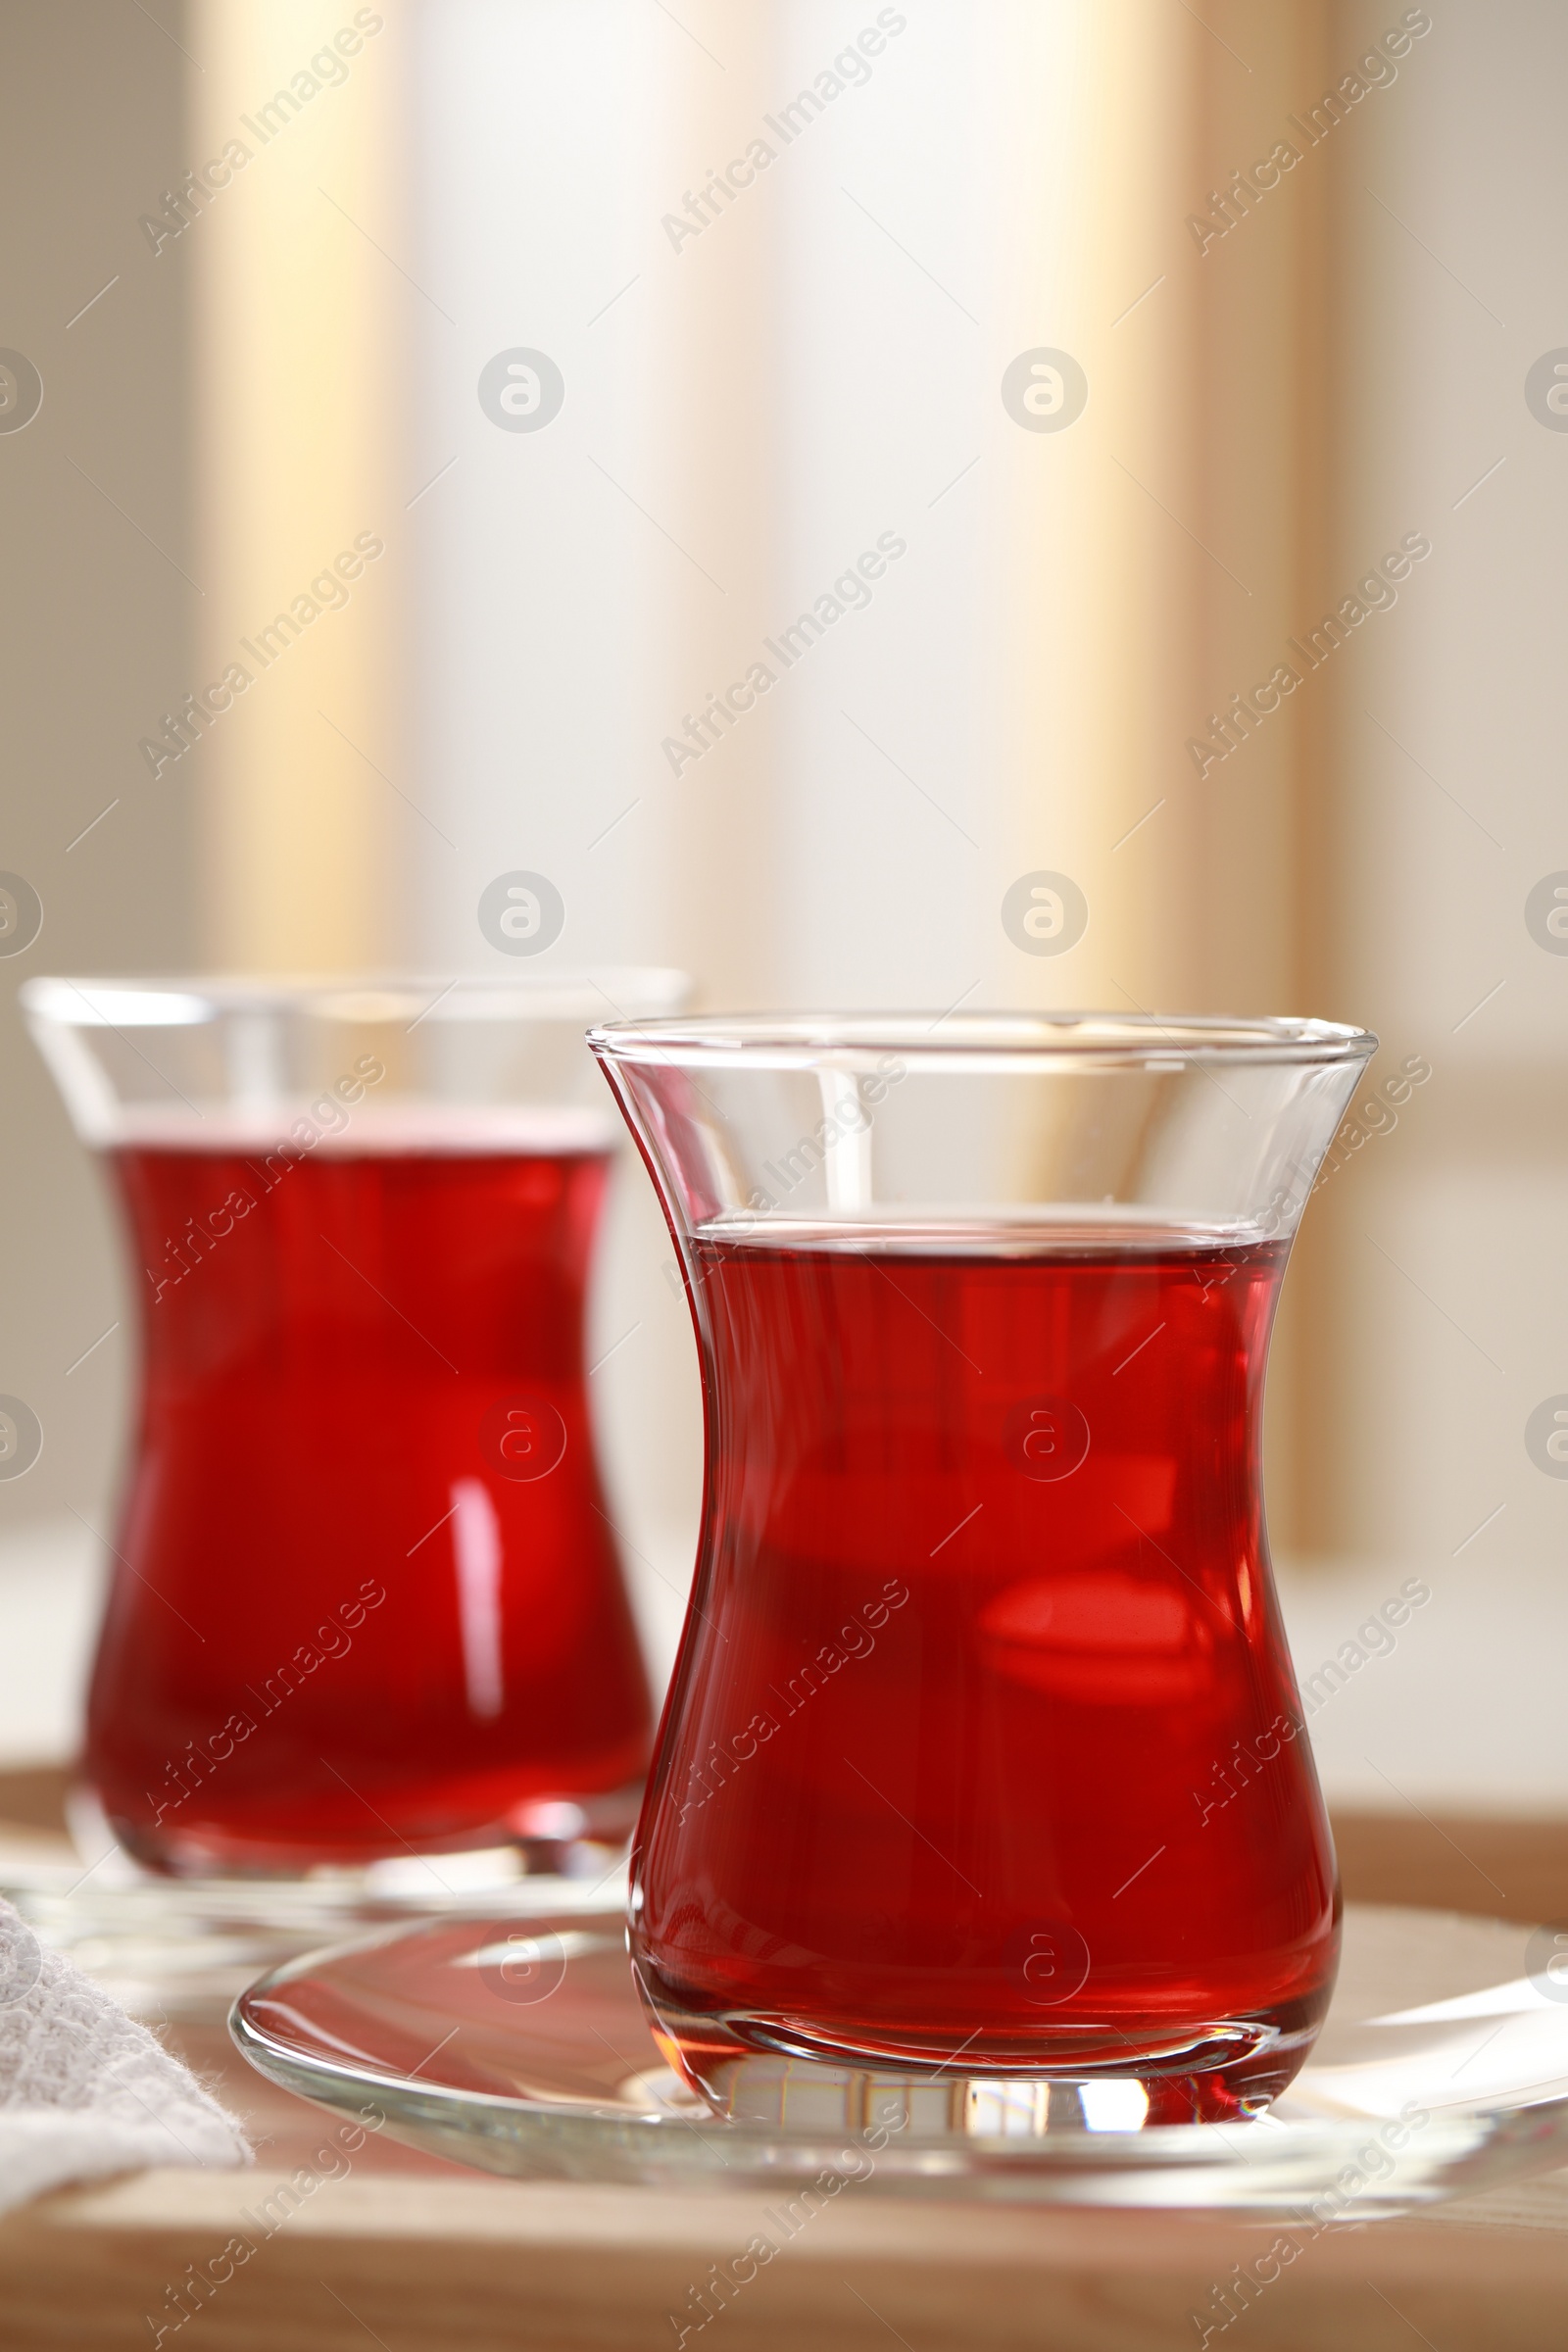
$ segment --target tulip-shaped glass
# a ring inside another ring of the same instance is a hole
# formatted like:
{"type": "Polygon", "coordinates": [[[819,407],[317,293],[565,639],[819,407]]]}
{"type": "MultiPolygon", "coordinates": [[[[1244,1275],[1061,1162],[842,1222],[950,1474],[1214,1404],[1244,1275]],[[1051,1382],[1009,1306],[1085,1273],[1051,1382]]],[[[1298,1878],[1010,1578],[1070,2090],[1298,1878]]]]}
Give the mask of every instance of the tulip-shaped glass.
{"type": "Polygon", "coordinates": [[[707,1492],[697,1580],[634,1850],[630,1943],[642,1989],[670,2059],[726,2115],[804,2117],[836,2084],[852,2121],[868,2113],[1008,2113],[1019,2130],[1241,2117],[1260,2111],[1303,2062],[1330,1996],[1340,1935],[1335,1863],[1270,1573],[1258,1464],[1266,1345],[1287,1252],[1317,1168],[1376,1040],[1322,1021],[1130,1018],[1091,1015],[666,1020],[589,1036],[658,1185],[684,1265],[706,1391],[707,1492]]]}
{"type": "Polygon", "coordinates": [[[441,1848],[625,1835],[648,1755],[650,1698],[593,1449],[584,1371],[584,1293],[617,1130],[581,1039],[595,1013],[678,1008],[685,985],[677,973],[609,970],[516,982],[37,980],[24,991],[27,1016],[84,1140],[106,1157],[123,1209],[141,1348],[141,1393],[89,1702],[85,1773],[118,1838],[139,1861],[161,1870],[282,1873],[441,1848]]]}

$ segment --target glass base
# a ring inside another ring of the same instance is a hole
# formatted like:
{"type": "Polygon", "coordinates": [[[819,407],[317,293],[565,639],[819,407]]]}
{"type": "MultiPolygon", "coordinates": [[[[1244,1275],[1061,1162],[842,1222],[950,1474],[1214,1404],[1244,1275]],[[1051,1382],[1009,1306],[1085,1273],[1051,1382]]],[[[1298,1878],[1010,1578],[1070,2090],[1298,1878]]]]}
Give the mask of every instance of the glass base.
{"type": "Polygon", "coordinates": [[[83,1853],[94,1857],[113,1844],[141,1870],[163,1878],[356,1882],[369,1893],[412,1890],[457,1895],[524,1877],[596,1878],[613,1866],[631,1833],[642,1798],[641,1781],[578,1798],[522,1799],[504,1819],[474,1823],[419,1841],[384,1837],[368,1846],[307,1845],[297,1838],[268,1833],[247,1822],[199,1821],[189,1827],[163,1825],[153,1832],[105,1808],[92,1786],[80,1783],[68,1797],[68,1816],[74,1841],[83,1853]]]}
{"type": "Polygon", "coordinates": [[[564,1872],[540,1872],[518,1844],[456,1853],[404,1854],[355,1867],[313,1867],[290,1875],[227,1873],[203,1876],[145,1871],[116,1844],[92,1794],[77,1790],[70,1804],[72,1838],[0,1841],[0,1898],[14,1905],[40,1942],[71,1957],[135,2016],[152,2021],[217,2025],[256,1975],[298,1955],[432,1915],[514,1923],[571,1904],[596,1917],[608,1911],[618,1942],[625,1897],[623,1853],[583,1840],[563,1849],[564,1872]]]}
{"type": "Polygon", "coordinates": [[[904,2131],[1030,2137],[1066,2131],[1134,2131],[1172,2124],[1246,2120],[1262,2114],[1296,2075],[1317,2035],[1317,2020],[1294,2030],[1265,2018],[1216,2019],[1135,2034],[1108,2024],[1088,2023],[1032,2037],[1026,2050],[978,2034],[949,2051],[849,2045],[787,2017],[754,2012],[699,2013],[674,2008],[664,1994],[656,2001],[640,1969],[635,1972],[652,2030],[672,2070],[724,2121],[773,2127],[904,2131]]]}

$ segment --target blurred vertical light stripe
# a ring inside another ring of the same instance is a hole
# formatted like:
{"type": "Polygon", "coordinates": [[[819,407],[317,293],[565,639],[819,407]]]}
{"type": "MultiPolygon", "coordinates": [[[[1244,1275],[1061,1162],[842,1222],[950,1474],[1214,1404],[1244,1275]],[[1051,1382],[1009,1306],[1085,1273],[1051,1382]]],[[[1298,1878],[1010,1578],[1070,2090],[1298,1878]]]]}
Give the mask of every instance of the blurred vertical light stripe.
{"type": "MultiPolygon", "coordinates": [[[[648,260],[642,298],[650,328],[652,444],[646,463],[682,552],[663,564],[658,725],[650,737],[654,811],[669,842],[677,956],[699,975],[709,1002],[757,1006],[789,1000],[789,954],[807,908],[789,885],[793,850],[809,818],[805,779],[790,766],[773,686],[761,695],[744,684],[754,663],[783,672],[764,645],[781,623],[781,549],[797,485],[790,460],[791,355],[801,328],[790,303],[788,265],[795,194],[786,172],[785,134],[766,119],[795,93],[788,61],[793,12],[774,4],[736,9],[728,0],[684,0],[660,44],[659,118],[639,208],[648,260]],[[673,737],[700,749],[698,760],[659,747],[673,737]],[[724,716],[753,693],[752,708],[724,716]]],[[[823,864],[833,861],[831,837],[818,841],[823,864]]]]}
{"type": "Polygon", "coordinates": [[[404,570],[408,309],[425,300],[402,272],[402,49],[389,15],[337,0],[193,0],[190,12],[193,160],[211,188],[187,236],[194,252],[201,574],[205,588],[202,686],[247,671],[250,681],[211,726],[201,800],[208,953],[219,963],[251,969],[346,968],[395,958],[403,928],[395,845],[404,838],[398,793],[417,794],[399,735],[399,601],[404,570]]]}
{"type": "Polygon", "coordinates": [[[1004,715],[996,752],[1010,855],[1007,873],[1059,868],[1080,882],[1091,915],[1081,948],[1058,959],[1033,961],[1006,947],[1008,993],[1045,1005],[1199,1006],[1190,973],[1168,968],[1188,926],[1168,919],[1171,867],[1185,868],[1196,811],[1179,760],[1181,708],[1191,700],[1203,615],[1216,600],[1210,563],[1180,522],[1195,507],[1195,296],[1180,241],[1181,202],[1199,84],[1189,17],[1116,0],[1055,2],[991,18],[987,83],[998,95],[992,375],[1031,347],[1065,348],[1087,371],[1088,404],[1078,424],[1060,432],[1022,431],[992,390],[991,527],[998,549],[996,632],[1004,715]]]}
{"type": "MultiPolygon", "coordinates": [[[[1006,94],[998,130],[995,323],[1014,322],[1016,347],[1063,345],[1087,369],[1090,402],[1079,424],[1060,434],[1015,432],[1003,418],[990,531],[1008,583],[993,609],[1006,658],[999,679],[1007,727],[999,749],[997,820],[1009,819],[1013,871],[1057,867],[1080,881],[1092,912],[1081,948],[1054,961],[1011,956],[1010,992],[1044,1004],[1244,1012],[1323,1011],[1330,973],[1314,891],[1326,842],[1320,696],[1269,692],[1304,613],[1319,611],[1327,528],[1327,292],[1322,262],[1325,184],[1303,154],[1293,177],[1253,173],[1320,80],[1326,5],[1275,11],[1148,9],[1126,0],[997,14],[987,86],[1006,94]],[[1224,238],[1193,230],[1192,216],[1234,222],[1224,238]]],[[[1283,1542],[1299,1538],[1322,1451],[1316,1418],[1330,1365],[1316,1283],[1293,1282],[1274,1353],[1269,1411],[1271,1515],[1283,1542]]]]}
{"type": "Polygon", "coordinates": [[[410,545],[417,575],[415,742],[429,811],[451,841],[430,845],[410,908],[416,959],[441,970],[510,968],[476,924],[477,899],[498,872],[544,871],[565,902],[557,963],[673,956],[680,937],[667,769],[660,755],[684,595],[722,601],[698,564],[723,577],[680,466],[697,437],[661,408],[655,353],[668,289],[649,283],[661,239],[655,206],[668,173],[661,150],[688,83],[684,35],[647,1],[456,0],[414,15],[411,267],[454,317],[418,339],[412,412],[414,479],[434,484],[410,514],[410,545]],[[537,429],[503,429],[477,397],[483,368],[514,351],[543,352],[563,376],[562,407],[537,429]]]}
{"type": "MultiPolygon", "coordinates": [[[[1333,372],[1339,328],[1329,258],[1331,180],[1300,120],[1332,78],[1331,63],[1350,38],[1338,0],[1303,0],[1290,10],[1209,9],[1193,31],[1193,139],[1183,210],[1188,280],[1195,285],[1190,381],[1195,410],[1193,504],[1186,516],[1248,593],[1208,563],[1197,661],[1171,730],[1224,754],[1197,774],[1201,753],[1186,761],[1184,866],[1167,877],[1160,976],[1206,1007],[1354,1018],[1366,1008],[1346,999],[1331,924],[1328,873],[1341,849],[1329,748],[1331,704],[1295,641],[1335,593],[1330,558],[1340,487],[1334,466],[1333,426],[1341,390],[1333,372]],[[1298,680],[1270,711],[1256,692],[1283,666],[1298,680]]],[[[1336,1238],[1318,1203],[1306,1217],[1282,1300],[1270,1360],[1267,1423],[1269,1515],[1276,1545],[1289,1554],[1312,1549],[1322,1539],[1338,1353],[1348,1337],[1330,1321],[1336,1238]]]]}
{"type": "Polygon", "coordinates": [[[1005,534],[1009,584],[998,616],[1006,632],[1011,736],[1006,755],[1018,865],[1063,866],[1083,883],[1093,914],[1081,952],[1037,967],[1046,1001],[1255,1012],[1299,1009],[1305,983],[1298,906],[1297,833],[1307,737],[1299,705],[1248,720],[1246,785],[1231,786],[1222,763],[1200,775],[1188,741],[1216,740],[1210,720],[1228,715],[1287,656],[1313,552],[1323,487],[1317,380],[1324,326],[1314,254],[1318,198],[1304,183],[1252,220],[1229,249],[1200,250],[1187,220],[1235,164],[1266,154],[1308,82],[1319,9],[1246,13],[1246,60],[1190,12],[1105,0],[1092,9],[1073,4],[992,20],[997,85],[1010,94],[999,318],[1016,321],[1016,343],[1064,344],[1088,370],[1090,405],[1072,432],[1007,440],[996,527],[1005,534]]]}

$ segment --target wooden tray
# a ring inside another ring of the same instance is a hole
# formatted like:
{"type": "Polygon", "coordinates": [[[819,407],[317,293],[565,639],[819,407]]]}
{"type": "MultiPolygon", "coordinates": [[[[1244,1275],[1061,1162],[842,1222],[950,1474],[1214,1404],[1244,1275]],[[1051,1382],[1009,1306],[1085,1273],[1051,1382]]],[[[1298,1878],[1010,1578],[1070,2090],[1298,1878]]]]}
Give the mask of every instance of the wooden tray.
{"type": "MultiPolygon", "coordinates": [[[[565,2352],[702,2347],[702,2352],[1164,2352],[1204,2343],[1250,2352],[1410,2352],[1424,2338],[1440,2352],[1539,2352],[1568,2336],[1568,2173],[1404,2220],[1328,2229],[1282,2262],[1277,2229],[1188,2220],[839,2201],[727,2298],[713,2287],[760,2225],[764,2199],[504,2182],[412,2152],[375,2133],[346,2152],[332,2118],[270,2085],[239,2062],[218,2026],[172,2029],[167,2037],[246,2120],[261,2152],[257,2170],[222,2175],[168,2170],[50,2195],[0,2224],[0,2338],[11,2352],[180,2346],[182,2352],[565,2352]]],[[[1568,1823],[1397,1822],[1364,1815],[1336,1823],[1350,1897],[1526,1918],[1568,1917],[1568,1823]]],[[[47,1775],[0,1776],[0,1813],[57,1832],[58,1788],[47,1775]]]]}

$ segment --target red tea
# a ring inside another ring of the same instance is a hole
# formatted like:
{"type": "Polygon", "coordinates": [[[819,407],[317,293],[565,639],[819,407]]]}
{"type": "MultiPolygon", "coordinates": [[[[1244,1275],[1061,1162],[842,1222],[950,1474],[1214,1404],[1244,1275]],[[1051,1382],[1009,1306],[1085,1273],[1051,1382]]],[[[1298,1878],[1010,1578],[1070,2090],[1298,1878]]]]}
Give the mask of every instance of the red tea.
{"type": "Polygon", "coordinates": [[[501,1150],[480,1131],[446,1148],[289,1151],[124,1147],[112,1154],[143,1266],[144,1385],[112,1591],[90,1693],[87,1770],[117,1834],[139,1858],[172,1867],[273,1867],[474,1842],[535,1828],[554,1801],[623,1788],[646,1765],[651,1702],[592,1450],[581,1338],[586,1272],[610,1162],[604,1150],[501,1150]]]}
{"type": "Polygon", "coordinates": [[[1148,2122],[1252,2112],[1299,2066],[1325,2009],[1337,1960],[1339,1908],[1333,1855],[1272,1586],[1259,1499],[1260,1385],[1284,1245],[1221,1250],[1171,1236],[1100,1237],[1034,1250],[999,1238],[980,1250],[696,1241],[692,1260],[709,1417],[708,1538],[639,1835],[632,1912],[634,1957],[675,2061],[711,2085],[740,2049],[852,2059],[859,2067],[1138,2079],[1149,2086],[1148,2122]]]}

